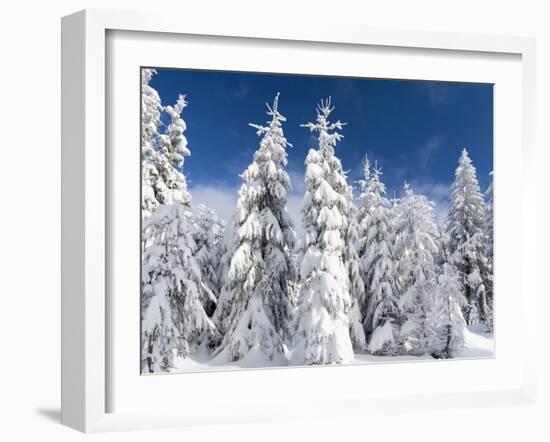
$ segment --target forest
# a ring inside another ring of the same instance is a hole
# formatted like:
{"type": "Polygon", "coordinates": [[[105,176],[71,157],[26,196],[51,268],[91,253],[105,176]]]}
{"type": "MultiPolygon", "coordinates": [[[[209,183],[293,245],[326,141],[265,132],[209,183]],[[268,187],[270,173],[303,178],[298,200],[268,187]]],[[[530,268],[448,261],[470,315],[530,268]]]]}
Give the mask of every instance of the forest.
{"type": "Polygon", "coordinates": [[[211,207],[194,204],[187,183],[185,162],[190,153],[183,114],[188,103],[182,94],[174,105],[165,105],[151,84],[155,69],[141,69],[141,203],[142,222],[141,317],[141,373],[212,369],[216,367],[266,367],[362,363],[375,360],[444,359],[476,355],[467,352],[468,344],[493,335],[493,183],[482,193],[474,165],[465,147],[457,160],[448,211],[443,222],[437,222],[433,201],[404,182],[401,197],[388,198],[381,170],[375,159],[364,155],[361,180],[351,183],[336,152],[347,124],[333,118],[335,106],[330,97],[321,99],[311,113],[311,122],[302,125],[316,140],[305,158],[305,191],[302,202],[300,235],[287,209],[287,195],[293,184],[286,169],[289,144],[284,134],[286,119],[279,109],[279,94],[268,99],[266,124],[249,124],[258,136],[258,144],[247,168],[240,175],[242,181],[233,217],[223,221],[211,207]]]}

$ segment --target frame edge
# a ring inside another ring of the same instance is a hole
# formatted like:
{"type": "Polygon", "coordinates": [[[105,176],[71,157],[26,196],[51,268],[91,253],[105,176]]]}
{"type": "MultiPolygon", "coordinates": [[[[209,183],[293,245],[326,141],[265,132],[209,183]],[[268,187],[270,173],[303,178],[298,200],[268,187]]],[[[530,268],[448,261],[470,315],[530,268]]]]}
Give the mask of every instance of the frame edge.
{"type": "Polygon", "coordinates": [[[62,319],[61,332],[61,423],[82,432],[85,427],[85,379],[86,375],[85,342],[85,293],[84,286],[85,278],[84,265],[85,212],[84,208],[85,176],[85,80],[85,12],[81,11],[61,19],[61,41],[62,45],[61,74],[62,91],[61,96],[62,141],[61,152],[61,283],[61,313],[62,319]]]}

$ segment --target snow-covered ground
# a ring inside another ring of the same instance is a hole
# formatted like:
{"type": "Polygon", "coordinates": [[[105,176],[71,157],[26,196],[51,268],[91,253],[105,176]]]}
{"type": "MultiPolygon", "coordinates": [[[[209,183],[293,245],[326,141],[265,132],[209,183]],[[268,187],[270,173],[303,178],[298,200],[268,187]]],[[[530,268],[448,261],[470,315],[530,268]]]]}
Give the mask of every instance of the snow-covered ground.
{"type": "MultiPolygon", "coordinates": [[[[187,358],[176,358],[177,368],[172,372],[190,372],[213,371],[288,366],[288,362],[284,361],[279,361],[275,362],[266,360],[263,356],[261,352],[256,353],[253,351],[249,352],[246,358],[235,362],[227,362],[227,356],[223,353],[214,358],[205,351],[187,358]]],[[[459,358],[490,358],[494,356],[494,339],[492,334],[484,332],[483,326],[473,326],[465,330],[465,347],[459,358]]],[[[431,359],[431,356],[375,356],[364,353],[355,353],[355,357],[354,364],[390,363],[408,361],[415,361],[431,359]]]]}
{"type": "Polygon", "coordinates": [[[472,326],[465,330],[465,348],[460,357],[463,358],[492,358],[494,355],[494,338],[492,334],[485,331],[485,328],[482,324],[477,326],[472,326]]]}

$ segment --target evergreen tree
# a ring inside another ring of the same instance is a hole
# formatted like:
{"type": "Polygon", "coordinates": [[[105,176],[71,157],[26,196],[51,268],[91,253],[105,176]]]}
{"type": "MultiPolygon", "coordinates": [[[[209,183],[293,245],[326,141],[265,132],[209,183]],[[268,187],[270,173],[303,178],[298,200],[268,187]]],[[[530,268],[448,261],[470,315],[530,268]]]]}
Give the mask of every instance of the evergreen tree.
{"type": "Polygon", "coordinates": [[[183,165],[184,157],[190,155],[184,133],[186,127],[184,122],[181,118],[181,113],[187,104],[184,97],[180,96],[175,106],[164,107],[156,90],[148,85],[156,71],[152,69],[142,69],[141,126],[142,219],[144,219],[151,215],[160,204],[188,203],[190,199],[187,189],[185,179],[181,171],[183,165]],[[164,112],[170,119],[170,123],[165,131],[161,131],[162,124],[161,117],[164,112]]]}
{"type": "Polygon", "coordinates": [[[401,294],[399,301],[403,323],[400,333],[402,349],[405,353],[420,354],[430,353],[430,347],[431,335],[434,331],[431,325],[434,308],[434,288],[436,280],[436,264],[435,260],[438,253],[438,238],[439,234],[436,222],[433,204],[424,196],[415,194],[408,184],[404,184],[404,195],[395,206],[396,217],[395,222],[394,258],[396,262],[401,294]]]}
{"type": "Polygon", "coordinates": [[[226,225],[221,242],[221,259],[219,263],[217,271],[218,279],[221,285],[216,307],[213,316],[213,320],[216,326],[218,334],[218,345],[220,344],[223,337],[229,329],[230,325],[230,315],[235,297],[232,287],[227,281],[232,259],[236,251],[239,242],[236,233],[238,226],[238,222],[237,213],[230,218],[226,225]]]}
{"type": "MultiPolygon", "coordinates": [[[[196,251],[194,254],[201,269],[206,286],[216,299],[218,298],[221,284],[219,278],[218,267],[221,260],[223,241],[223,232],[225,223],[216,215],[215,211],[202,204],[195,208],[193,215],[193,237],[196,244],[196,251]]],[[[207,313],[211,318],[216,306],[216,302],[211,302],[204,306],[207,313]]]]}
{"type": "Polygon", "coordinates": [[[353,361],[353,350],[350,335],[348,314],[352,304],[349,289],[349,277],[344,261],[346,234],[349,210],[349,187],[339,159],[335,155],[334,146],[343,136],[336,130],[341,130],[343,125],[340,121],[330,122],[328,117],[334,109],[331,105],[330,98],[318,105],[316,122],[303,125],[313,132],[318,132],[318,148],[309,150],[306,160],[306,169],[305,178],[307,185],[302,211],[305,234],[304,243],[304,252],[301,260],[300,271],[301,284],[295,329],[295,349],[292,356],[294,363],[311,365],[345,363],[353,361]]]}
{"type": "Polygon", "coordinates": [[[463,311],[464,317],[469,326],[481,320],[487,324],[489,320],[489,310],[487,300],[487,289],[484,283],[487,279],[488,269],[485,253],[485,228],[484,224],[485,206],[476,175],[476,171],[465,148],[461,154],[452,187],[451,203],[445,224],[448,241],[447,247],[451,263],[456,266],[460,277],[460,282],[466,301],[463,311]]]}
{"type": "Polygon", "coordinates": [[[348,222],[345,239],[346,243],[343,256],[345,266],[347,270],[350,285],[349,287],[351,300],[352,304],[348,315],[349,319],[350,335],[354,347],[358,350],[366,350],[366,340],[362,322],[361,314],[365,300],[365,284],[362,277],[361,264],[357,249],[359,242],[358,210],[353,201],[352,189],[350,185],[348,195],[348,222]]]}
{"type": "Polygon", "coordinates": [[[158,131],[161,124],[161,113],[162,109],[160,97],[155,89],[148,84],[156,71],[152,69],[142,69],[141,76],[141,144],[142,202],[142,216],[147,217],[154,211],[159,204],[155,196],[155,188],[159,178],[156,162],[157,151],[155,147],[157,144],[159,135],[158,131]]]}
{"type": "MultiPolygon", "coordinates": [[[[494,238],[493,221],[494,214],[493,211],[493,182],[492,179],[485,194],[486,198],[485,223],[485,235],[486,239],[485,256],[486,256],[489,269],[492,271],[493,261],[494,238]]],[[[493,176],[495,172],[491,172],[490,175],[493,176]]]]}
{"type": "Polygon", "coordinates": [[[155,73],[153,69],[142,69],[141,149],[142,157],[142,331],[142,370],[152,372],[172,369],[175,355],[185,357],[203,345],[211,346],[215,328],[205,311],[212,310],[216,300],[213,288],[201,269],[201,250],[195,242],[194,218],[189,205],[191,199],[182,170],[185,156],[191,155],[184,134],[186,127],[180,115],[187,104],[184,97],[180,95],[175,105],[163,107],[157,91],[148,84],[155,73]],[[161,131],[163,114],[169,122],[165,129],[161,131]]]}
{"type": "Polygon", "coordinates": [[[458,274],[455,267],[447,263],[444,263],[438,276],[437,283],[435,290],[434,315],[432,315],[430,325],[433,331],[428,345],[433,356],[441,358],[451,358],[459,356],[464,347],[464,331],[466,325],[463,316],[461,307],[466,303],[465,299],[461,293],[461,289],[458,274]]]}
{"type": "Polygon", "coordinates": [[[182,346],[178,330],[172,319],[173,314],[169,298],[170,294],[165,280],[161,278],[153,284],[148,284],[145,289],[142,295],[144,309],[142,313],[142,357],[141,370],[145,373],[153,373],[163,371],[167,371],[174,367],[174,358],[178,351],[182,346]]]}
{"type": "Polygon", "coordinates": [[[365,333],[369,343],[369,352],[380,354],[391,354],[396,351],[395,338],[399,318],[398,297],[398,282],[393,251],[393,230],[390,215],[390,204],[385,195],[385,185],[380,181],[381,171],[376,167],[371,171],[370,162],[366,156],[364,163],[363,172],[363,180],[359,181],[361,191],[360,198],[362,203],[359,214],[360,242],[359,252],[363,277],[366,288],[366,300],[362,314],[365,333]]]}
{"type": "Polygon", "coordinates": [[[160,141],[161,151],[172,166],[176,168],[181,168],[184,162],[184,158],[190,155],[190,151],[187,147],[187,139],[183,134],[186,129],[186,125],[181,116],[182,111],[188,104],[183,95],[179,95],[177,102],[174,106],[165,106],[164,110],[170,118],[170,122],[166,129],[165,133],[160,135],[160,141]]]}
{"type": "Polygon", "coordinates": [[[397,268],[401,292],[405,293],[408,289],[417,283],[434,279],[436,270],[436,258],[438,251],[439,233],[435,218],[434,204],[424,196],[415,194],[410,186],[406,182],[403,189],[404,195],[396,205],[396,212],[394,242],[394,257],[397,263],[397,268]]]}
{"type": "Polygon", "coordinates": [[[158,206],[154,213],[144,222],[143,231],[144,246],[142,265],[142,341],[144,349],[142,356],[142,366],[145,371],[167,370],[171,368],[174,355],[186,357],[200,347],[210,345],[215,328],[205,311],[204,306],[211,302],[215,302],[215,298],[204,282],[199,263],[195,257],[196,245],[193,238],[188,206],[180,204],[158,206]]]}
{"type": "Polygon", "coordinates": [[[268,360],[281,359],[285,354],[283,339],[288,333],[291,311],[289,283],[296,277],[291,255],[295,239],[293,227],[286,209],[286,196],[290,188],[290,179],[284,168],[287,163],[286,147],[290,146],[283,134],[282,123],[287,120],[278,111],[279,93],[271,106],[267,105],[270,118],[267,126],[251,125],[262,138],[259,149],[255,152],[253,161],[242,175],[244,182],[239,192],[237,223],[233,237],[235,244],[229,250],[235,250],[230,263],[225,283],[223,309],[231,308],[225,319],[220,313],[226,331],[217,353],[225,352],[233,360],[243,359],[250,351],[258,352],[268,360]]]}
{"type": "MultiPolygon", "coordinates": [[[[485,223],[485,256],[487,260],[487,268],[485,284],[487,291],[488,314],[487,321],[488,329],[493,330],[493,309],[494,297],[493,288],[494,272],[493,267],[494,245],[494,237],[493,220],[494,216],[493,209],[493,180],[492,180],[485,194],[486,198],[485,223]]],[[[491,172],[491,177],[493,177],[495,173],[491,172]]]]}

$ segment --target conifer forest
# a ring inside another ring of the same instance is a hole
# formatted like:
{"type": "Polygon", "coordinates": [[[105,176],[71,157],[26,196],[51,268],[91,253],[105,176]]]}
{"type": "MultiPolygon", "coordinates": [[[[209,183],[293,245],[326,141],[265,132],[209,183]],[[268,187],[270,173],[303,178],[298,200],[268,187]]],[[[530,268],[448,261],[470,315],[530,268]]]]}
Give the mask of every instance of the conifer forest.
{"type": "MultiPolygon", "coordinates": [[[[292,80],[281,75],[240,83],[215,103],[187,90],[186,83],[164,69],[141,68],[141,366],[142,374],[244,368],[345,364],[459,358],[493,357],[494,338],[492,141],[484,145],[468,137],[470,125],[456,136],[463,144],[457,145],[447,136],[436,136],[421,149],[412,150],[417,128],[440,132],[439,119],[426,117],[412,102],[399,96],[400,81],[386,82],[374,92],[389,108],[378,107],[354,89],[309,87],[308,78],[296,78],[295,95],[286,87],[268,90],[266,80],[293,85],[292,80]],[[391,154],[382,142],[374,147],[367,142],[369,131],[379,131],[399,141],[399,154],[391,154]],[[421,181],[436,174],[444,184],[429,188],[421,181]],[[385,125],[367,116],[383,112],[391,117],[385,125]],[[209,183],[219,183],[233,166],[224,183],[208,194],[209,183]],[[235,114],[247,123],[229,127],[235,114]],[[477,160],[483,150],[483,175],[479,174],[477,160]],[[391,155],[409,169],[392,167],[391,155]],[[315,99],[301,100],[299,93],[309,93],[315,99]],[[401,129],[404,118],[411,130],[401,129]],[[160,93],[169,88],[178,94],[160,93]]],[[[463,115],[453,103],[467,96],[453,86],[435,85],[437,96],[428,84],[413,85],[415,96],[451,127],[463,115]]],[[[362,79],[342,80],[337,85],[362,85],[362,79]]]]}

